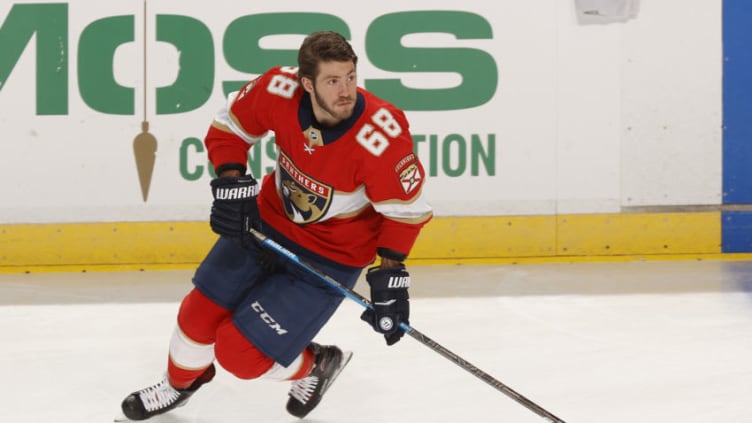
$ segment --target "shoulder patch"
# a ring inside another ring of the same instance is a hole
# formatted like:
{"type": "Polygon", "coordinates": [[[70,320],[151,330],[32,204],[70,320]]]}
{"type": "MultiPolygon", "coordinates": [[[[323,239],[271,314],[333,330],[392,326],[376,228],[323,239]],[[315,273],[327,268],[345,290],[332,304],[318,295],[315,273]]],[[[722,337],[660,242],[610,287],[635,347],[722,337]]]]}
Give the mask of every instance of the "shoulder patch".
{"type": "Polygon", "coordinates": [[[401,159],[399,161],[395,166],[394,171],[395,169],[395,173],[399,173],[408,165],[417,161],[417,157],[414,153],[410,153],[401,159]]]}
{"type": "Polygon", "coordinates": [[[420,185],[423,179],[423,176],[417,162],[417,158],[414,153],[410,153],[397,162],[394,168],[395,172],[399,175],[399,179],[405,194],[409,194],[420,185]]]}

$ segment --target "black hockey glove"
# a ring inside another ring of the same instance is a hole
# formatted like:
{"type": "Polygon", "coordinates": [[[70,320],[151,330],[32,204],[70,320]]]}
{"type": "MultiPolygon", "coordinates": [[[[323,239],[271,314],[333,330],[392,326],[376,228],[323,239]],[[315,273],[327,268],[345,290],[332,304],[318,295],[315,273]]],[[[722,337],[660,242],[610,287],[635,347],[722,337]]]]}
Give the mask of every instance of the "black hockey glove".
{"type": "Polygon", "coordinates": [[[248,245],[253,236],[248,230],[253,227],[259,229],[260,219],[256,200],[259,192],[259,186],[256,180],[250,174],[238,177],[228,176],[217,178],[211,181],[212,192],[214,199],[211,210],[210,223],[212,230],[218,234],[239,241],[242,246],[248,245]]]}
{"type": "Polygon", "coordinates": [[[404,331],[399,327],[400,323],[409,324],[409,315],[410,311],[408,290],[410,281],[410,277],[404,265],[387,268],[373,267],[369,269],[366,275],[366,279],[370,287],[373,310],[369,309],[362,313],[361,319],[368,323],[378,332],[384,334],[387,345],[393,345],[403,337],[404,331]]]}

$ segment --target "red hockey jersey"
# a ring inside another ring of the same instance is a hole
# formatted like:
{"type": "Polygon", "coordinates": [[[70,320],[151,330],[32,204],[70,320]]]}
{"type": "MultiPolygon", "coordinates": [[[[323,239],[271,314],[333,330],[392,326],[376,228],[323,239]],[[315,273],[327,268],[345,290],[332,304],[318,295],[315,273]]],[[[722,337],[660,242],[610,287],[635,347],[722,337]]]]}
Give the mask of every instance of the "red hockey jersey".
{"type": "Polygon", "coordinates": [[[269,131],[273,132],[278,155],[275,171],[263,178],[259,198],[259,209],[262,219],[283,235],[312,252],[346,265],[363,267],[375,260],[377,246],[408,255],[422,226],[432,218],[432,210],[421,191],[426,180],[423,168],[414,150],[408,124],[403,112],[391,104],[359,88],[354,112],[350,118],[331,128],[320,128],[314,117],[310,98],[297,79],[297,67],[276,67],[245,85],[239,92],[230,94],[226,108],[219,112],[205,140],[210,160],[215,167],[228,163],[246,163],[248,149],[269,131]]]}

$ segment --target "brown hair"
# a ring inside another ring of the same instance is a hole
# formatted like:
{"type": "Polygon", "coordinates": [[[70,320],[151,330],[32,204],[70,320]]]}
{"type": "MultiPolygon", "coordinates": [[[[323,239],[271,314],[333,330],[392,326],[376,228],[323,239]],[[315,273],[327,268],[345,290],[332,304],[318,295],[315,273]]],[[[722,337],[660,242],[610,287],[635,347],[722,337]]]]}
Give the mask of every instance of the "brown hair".
{"type": "Polygon", "coordinates": [[[307,77],[314,81],[318,74],[318,64],[321,62],[327,62],[332,61],[341,62],[352,61],[353,64],[357,65],[357,56],[349,43],[341,34],[331,31],[324,31],[312,33],[305,38],[298,52],[298,78],[307,77]]]}

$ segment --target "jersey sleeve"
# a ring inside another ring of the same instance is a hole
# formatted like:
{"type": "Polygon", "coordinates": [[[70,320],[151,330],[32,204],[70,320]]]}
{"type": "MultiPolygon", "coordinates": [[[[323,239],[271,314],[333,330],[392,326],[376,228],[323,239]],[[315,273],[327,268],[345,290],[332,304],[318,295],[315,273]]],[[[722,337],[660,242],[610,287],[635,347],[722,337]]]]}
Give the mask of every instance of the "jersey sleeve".
{"type": "MultiPolygon", "coordinates": [[[[280,68],[272,68],[268,72],[249,82],[238,91],[229,94],[225,106],[219,110],[205,138],[209,159],[215,168],[230,163],[237,163],[245,165],[249,148],[263,137],[272,127],[271,112],[273,108],[270,103],[280,96],[270,96],[268,87],[284,77],[280,77],[280,68]]],[[[292,84],[296,84],[294,77],[286,77],[292,84]]]]}
{"type": "Polygon", "coordinates": [[[410,252],[422,228],[432,217],[432,209],[424,195],[425,174],[422,164],[414,151],[408,123],[402,111],[393,107],[378,109],[375,121],[383,124],[382,132],[386,137],[388,146],[374,159],[369,160],[371,166],[367,166],[366,185],[367,194],[375,210],[383,216],[377,242],[380,255],[399,260],[404,260],[410,252]]]}

